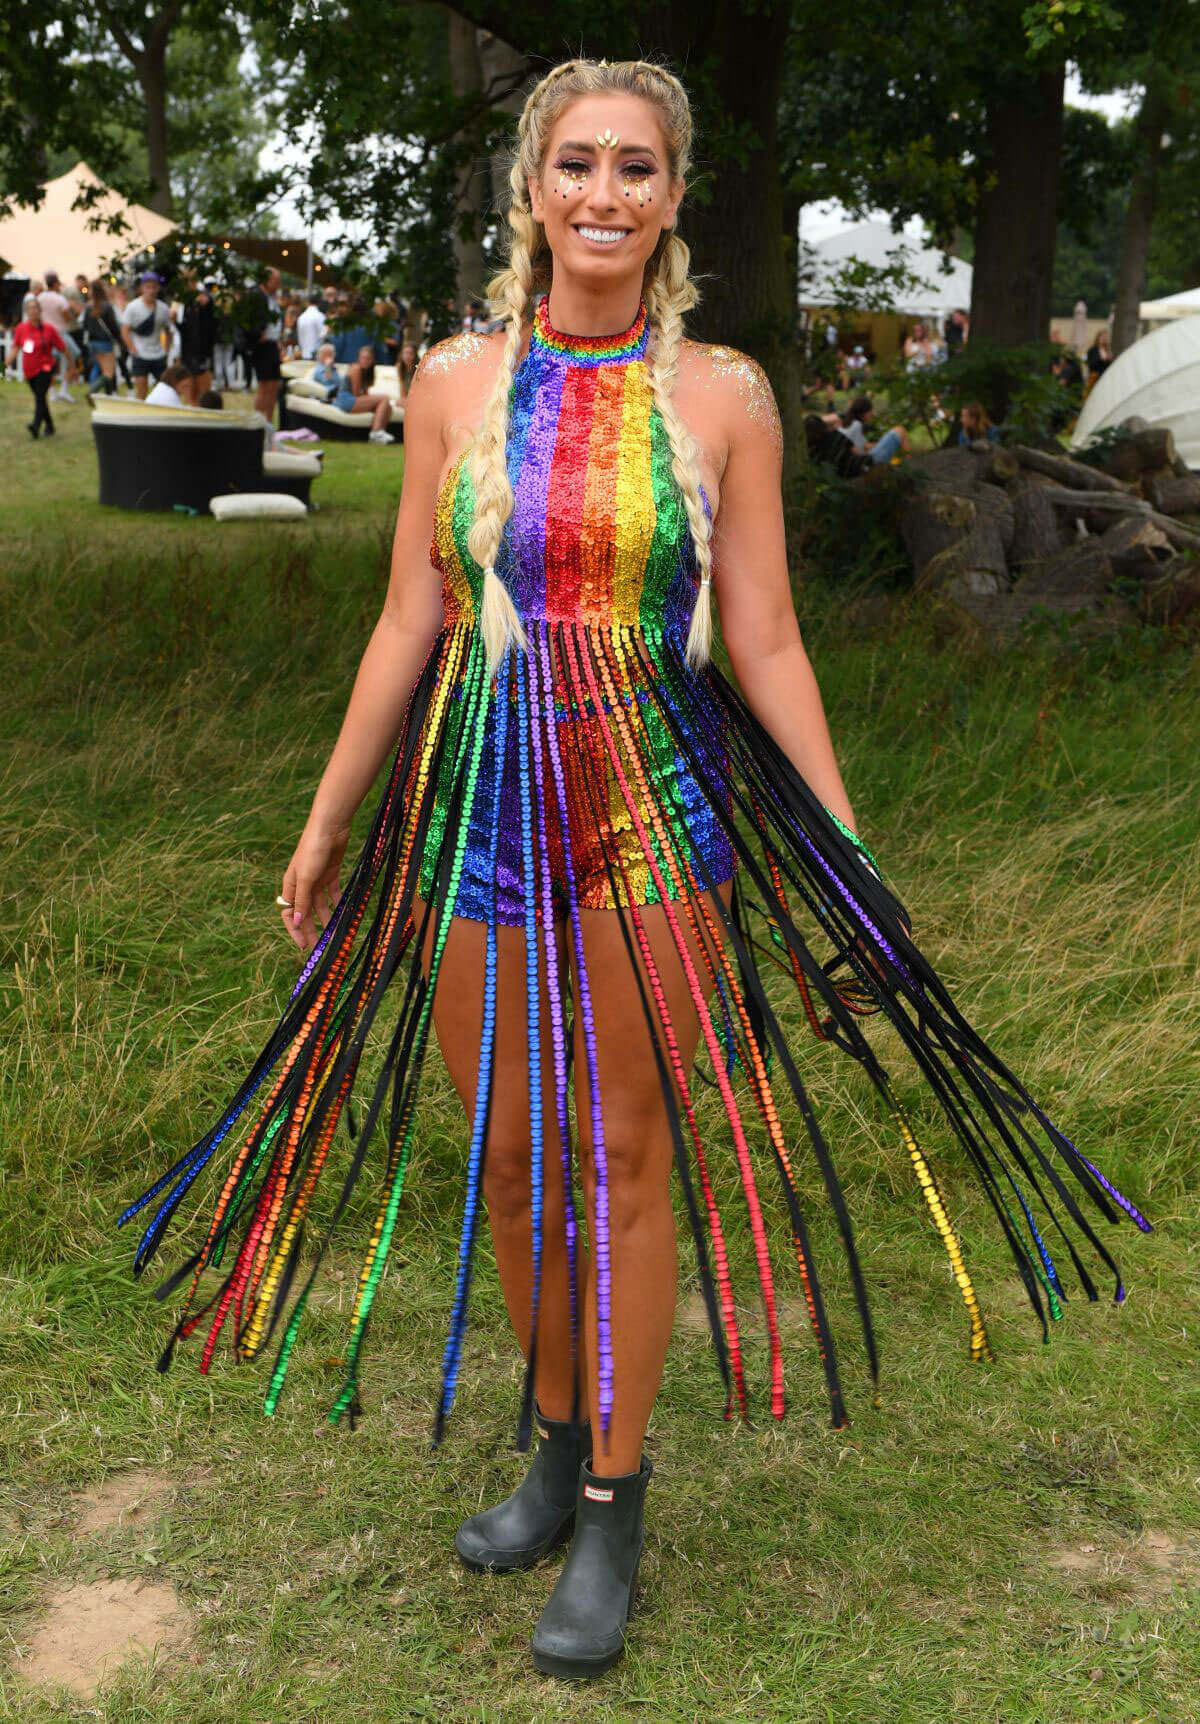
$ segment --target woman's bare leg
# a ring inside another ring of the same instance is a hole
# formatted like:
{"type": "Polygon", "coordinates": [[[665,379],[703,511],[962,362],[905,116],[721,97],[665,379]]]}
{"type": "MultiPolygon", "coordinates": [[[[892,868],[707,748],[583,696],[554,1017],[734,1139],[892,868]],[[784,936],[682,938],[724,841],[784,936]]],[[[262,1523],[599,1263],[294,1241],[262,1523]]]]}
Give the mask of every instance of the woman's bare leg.
{"type": "MultiPolygon", "coordinates": [[[[645,1431],[657,1392],[674,1320],[677,1280],[676,1233],[670,1186],[673,1146],[656,1063],[632,966],[615,911],[581,912],[585,960],[596,1031],[596,1051],[608,1189],[614,1410],[606,1450],[599,1433],[595,1268],[595,1187],[586,1050],[577,1008],[574,1063],[581,1162],[593,1251],[585,1301],[588,1398],[593,1411],[593,1471],[613,1475],[631,1474],[639,1469],[645,1431]]],[[[700,1034],[700,1019],[663,906],[645,906],[641,912],[685,1073],[691,1069],[700,1034]]],[[[672,905],[705,995],[711,992],[701,950],[689,931],[684,906],[672,905]]],[[[727,905],[732,888],[728,883],[718,889],[727,905]]],[[[711,915],[719,922],[719,911],[709,898],[711,915]]],[[[653,1013],[654,992],[645,985],[653,1013]]]]}
{"type": "MultiPolygon", "coordinates": [[[[523,927],[498,927],[496,1034],[490,1129],[484,1157],[483,1187],[504,1297],[521,1350],[528,1356],[532,1286],[531,1151],[526,1004],[526,941],[523,927]]],[[[565,1209],[543,951],[541,955],[541,1022],[544,1027],[542,1107],[544,1123],[543,1248],[534,1391],[543,1414],[552,1419],[570,1418],[573,1395],[570,1337],[569,1275],[565,1241],[565,1209]]],[[[473,1116],[482,1023],[486,929],[484,923],[456,916],[451,921],[433,1005],[434,1026],[443,1057],[468,1119],[473,1116]]],[[[566,962],[563,924],[555,925],[561,975],[566,962]]],[[[576,1271],[581,1291],[586,1273],[586,1253],[578,1251],[576,1271]]],[[[432,940],[432,923],[424,951],[427,971],[432,940]]],[[[424,906],[417,900],[413,913],[419,928],[424,906]]],[[[580,1415],[587,1416],[581,1376],[580,1415]]]]}

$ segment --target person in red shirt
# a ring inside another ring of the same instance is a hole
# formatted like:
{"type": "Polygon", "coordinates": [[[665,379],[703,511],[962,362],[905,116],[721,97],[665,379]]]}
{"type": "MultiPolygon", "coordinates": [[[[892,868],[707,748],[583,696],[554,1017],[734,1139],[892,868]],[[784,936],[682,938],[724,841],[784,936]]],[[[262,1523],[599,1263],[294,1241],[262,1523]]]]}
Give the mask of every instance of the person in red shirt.
{"type": "Polygon", "coordinates": [[[23,375],[34,396],[34,418],[27,427],[32,438],[36,440],[43,425],[46,435],[52,435],[55,429],[48,405],[48,397],[56,366],[56,354],[66,351],[63,338],[53,326],[44,321],[41,305],[35,296],[29,295],[24,302],[24,317],[12,333],[14,355],[19,355],[23,375]]]}

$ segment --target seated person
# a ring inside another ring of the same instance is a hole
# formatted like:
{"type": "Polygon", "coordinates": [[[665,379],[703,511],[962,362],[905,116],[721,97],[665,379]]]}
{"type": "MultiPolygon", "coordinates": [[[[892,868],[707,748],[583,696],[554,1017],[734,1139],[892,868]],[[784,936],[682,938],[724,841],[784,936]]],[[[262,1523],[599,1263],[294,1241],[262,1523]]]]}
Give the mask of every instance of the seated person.
{"type": "Polygon", "coordinates": [[[874,466],[870,456],[858,454],[849,440],[842,434],[840,416],[835,413],[828,415],[808,414],[804,422],[807,449],[810,460],[832,466],[839,475],[846,478],[856,477],[874,466]]]}
{"type": "Polygon", "coordinates": [[[324,389],[324,398],[327,402],[332,401],[342,387],[341,375],[335,363],[335,350],[332,343],[326,341],[318,350],[317,363],[308,380],[324,389]]]}
{"type": "Polygon", "coordinates": [[[900,454],[908,454],[910,446],[907,431],[901,426],[895,426],[874,442],[868,440],[865,428],[874,418],[874,405],[871,397],[864,395],[854,398],[843,418],[839,433],[849,441],[860,455],[868,455],[873,463],[878,464],[889,462],[900,454]]]}
{"type": "Polygon", "coordinates": [[[975,441],[985,440],[993,443],[1000,437],[999,429],[991,422],[986,410],[979,401],[963,404],[960,414],[960,429],[958,441],[961,447],[975,441]]]}
{"type": "Polygon", "coordinates": [[[219,411],[223,409],[223,398],[219,391],[210,388],[202,394],[197,403],[200,408],[219,411]]]}
{"type": "Polygon", "coordinates": [[[187,365],[175,364],[166,367],[146,398],[147,404],[177,407],[186,405],[179,392],[179,385],[188,381],[191,374],[187,365]]]}
{"type": "Polygon", "coordinates": [[[350,367],[333,404],[344,413],[371,413],[373,417],[369,440],[378,443],[390,443],[395,440],[386,429],[392,414],[391,400],[385,395],[376,395],[371,392],[374,379],[375,357],[373,346],[363,345],[359,350],[357,359],[350,367]]]}

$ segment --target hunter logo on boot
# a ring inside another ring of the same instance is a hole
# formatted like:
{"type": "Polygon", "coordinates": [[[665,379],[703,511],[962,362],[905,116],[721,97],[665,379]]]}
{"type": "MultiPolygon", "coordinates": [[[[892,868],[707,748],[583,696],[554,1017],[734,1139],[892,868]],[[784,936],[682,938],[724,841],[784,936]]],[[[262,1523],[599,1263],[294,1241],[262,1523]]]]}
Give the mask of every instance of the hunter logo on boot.
{"type": "Polygon", "coordinates": [[[586,1498],[598,1502],[612,1502],[614,1495],[613,1488],[600,1488],[589,1483],[584,1485],[584,1494],[586,1498]]]}

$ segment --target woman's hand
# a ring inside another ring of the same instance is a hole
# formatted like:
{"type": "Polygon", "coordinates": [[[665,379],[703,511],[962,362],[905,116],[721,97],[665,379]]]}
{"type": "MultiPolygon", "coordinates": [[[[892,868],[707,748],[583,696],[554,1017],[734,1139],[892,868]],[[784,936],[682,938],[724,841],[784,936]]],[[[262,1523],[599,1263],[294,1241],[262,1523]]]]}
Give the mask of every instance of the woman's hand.
{"type": "Polygon", "coordinates": [[[350,826],[329,826],[310,818],[283,876],[282,895],[293,907],[280,910],[285,930],[304,953],[315,947],[318,936],[313,914],[314,909],[320,915],[322,927],[329,921],[340,895],[338,876],[349,838],[350,826]]]}

